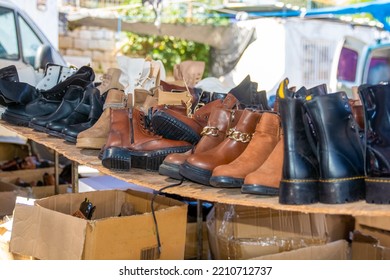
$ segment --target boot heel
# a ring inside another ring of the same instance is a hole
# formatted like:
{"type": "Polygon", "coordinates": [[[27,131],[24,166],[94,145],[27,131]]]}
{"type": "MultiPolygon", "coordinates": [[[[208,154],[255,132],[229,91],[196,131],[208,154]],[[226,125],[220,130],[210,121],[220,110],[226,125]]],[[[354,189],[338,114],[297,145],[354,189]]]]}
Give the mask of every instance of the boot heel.
{"type": "Polygon", "coordinates": [[[358,177],[354,178],[345,178],[325,180],[320,180],[319,189],[319,202],[327,204],[338,204],[352,202],[360,200],[364,198],[364,177],[358,177]]]}
{"type": "Polygon", "coordinates": [[[173,153],[184,153],[192,147],[188,146],[189,147],[182,147],[172,148],[165,150],[159,150],[146,152],[130,151],[131,159],[131,167],[136,168],[144,169],[148,171],[158,171],[160,166],[163,162],[167,155],[173,153]]]}
{"type": "Polygon", "coordinates": [[[390,204],[390,178],[366,178],[365,182],[366,186],[366,198],[365,198],[367,203],[380,204],[390,204]]]}
{"type": "Polygon", "coordinates": [[[102,165],[107,168],[112,170],[121,171],[129,171],[131,167],[131,155],[127,149],[125,149],[117,147],[113,147],[105,149],[102,158],[102,165]]]}
{"type": "Polygon", "coordinates": [[[318,186],[318,180],[292,180],[286,181],[282,180],[280,183],[279,194],[279,203],[283,204],[294,205],[311,204],[315,203],[319,201],[318,186]]]}

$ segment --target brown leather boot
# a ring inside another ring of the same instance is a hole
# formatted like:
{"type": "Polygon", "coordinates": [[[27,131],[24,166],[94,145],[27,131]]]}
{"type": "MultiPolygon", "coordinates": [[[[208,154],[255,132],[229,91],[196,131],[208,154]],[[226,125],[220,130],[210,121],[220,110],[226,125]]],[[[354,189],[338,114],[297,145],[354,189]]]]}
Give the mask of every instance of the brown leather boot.
{"type": "Polygon", "coordinates": [[[161,136],[156,135],[145,126],[145,117],[143,113],[136,108],[129,108],[127,109],[119,109],[111,110],[110,123],[110,130],[103,155],[102,164],[107,168],[122,171],[127,171],[132,167],[155,171],[159,166],[167,155],[171,153],[179,153],[184,152],[192,148],[191,144],[187,142],[165,139],[161,136]]]}
{"type": "Polygon", "coordinates": [[[279,187],[280,181],[282,177],[283,159],[284,155],[284,142],[282,134],[278,143],[272,152],[264,163],[256,170],[246,176],[243,184],[241,188],[241,193],[249,194],[264,195],[270,195],[275,196],[279,194],[279,187]]]}
{"type": "Polygon", "coordinates": [[[159,168],[159,172],[161,175],[165,175],[178,180],[183,179],[179,172],[179,168],[190,155],[200,153],[209,150],[222,142],[226,137],[228,129],[237,125],[237,123],[241,116],[243,110],[233,110],[221,108],[218,108],[211,112],[207,126],[204,127],[201,133],[202,137],[196,146],[192,149],[184,153],[174,153],[167,156],[159,168]]]}
{"type": "Polygon", "coordinates": [[[224,100],[219,99],[209,103],[196,110],[192,116],[184,116],[167,108],[163,108],[154,112],[150,122],[158,135],[162,135],[164,138],[176,140],[181,140],[196,144],[200,139],[202,130],[207,124],[211,112],[217,108],[222,108],[231,109],[235,107],[239,104],[238,100],[231,94],[228,94],[224,100]]]}
{"type": "Polygon", "coordinates": [[[230,163],[238,157],[245,149],[250,141],[255,130],[256,126],[260,119],[261,113],[248,110],[244,110],[237,124],[234,128],[230,128],[226,139],[217,146],[207,151],[192,155],[180,166],[180,174],[186,178],[204,185],[209,185],[210,178],[214,169],[218,166],[230,163]]]}
{"type": "Polygon", "coordinates": [[[101,77],[101,84],[97,86],[98,91],[99,89],[100,94],[102,94],[110,90],[110,89],[114,89],[123,90],[123,85],[119,83],[119,79],[121,74],[121,70],[116,68],[109,68],[106,73],[104,73],[101,77]]]}
{"type": "Polygon", "coordinates": [[[101,149],[105,143],[106,143],[110,127],[110,108],[126,108],[128,104],[127,103],[128,97],[123,91],[115,89],[111,89],[108,93],[104,105],[104,109],[102,114],[96,123],[90,128],[86,130],[79,133],[77,137],[76,148],[96,149],[101,149]]]}
{"type": "Polygon", "coordinates": [[[254,171],[264,163],[275,147],[280,138],[280,118],[276,113],[264,112],[261,117],[261,118],[256,127],[255,131],[251,140],[247,147],[240,156],[228,164],[220,165],[213,170],[210,180],[210,185],[214,187],[225,188],[240,188],[244,182],[245,176],[254,171]]]}

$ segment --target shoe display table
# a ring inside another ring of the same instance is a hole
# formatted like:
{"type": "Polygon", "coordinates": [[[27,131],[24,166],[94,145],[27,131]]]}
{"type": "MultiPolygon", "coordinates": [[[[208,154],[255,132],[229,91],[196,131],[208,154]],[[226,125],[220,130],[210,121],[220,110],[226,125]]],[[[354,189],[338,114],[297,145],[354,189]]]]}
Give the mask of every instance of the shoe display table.
{"type": "MultiPolygon", "coordinates": [[[[369,204],[364,201],[334,205],[317,203],[308,205],[283,205],[278,202],[278,197],[269,197],[245,194],[241,194],[240,189],[228,189],[216,188],[205,186],[188,181],[184,181],[181,185],[165,189],[163,192],[195,200],[247,206],[308,213],[336,214],[340,215],[363,216],[390,216],[390,205],[369,204]]],[[[0,120],[0,125],[20,135],[45,146],[52,149],[77,164],[81,164],[95,169],[102,173],[130,183],[142,186],[158,191],[164,187],[172,184],[179,183],[179,181],[161,175],[156,172],[133,168],[127,172],[117,172],[106,168],[102,166],[101,161],[98,157],[99,150],[79,149],[73,144],[47,134],[35,131],[31,128],[14,126],[0,120]]],[[[77,193],[78,189],[76,181],[78,177],[74,176],[73,191],[77,193]]]]}

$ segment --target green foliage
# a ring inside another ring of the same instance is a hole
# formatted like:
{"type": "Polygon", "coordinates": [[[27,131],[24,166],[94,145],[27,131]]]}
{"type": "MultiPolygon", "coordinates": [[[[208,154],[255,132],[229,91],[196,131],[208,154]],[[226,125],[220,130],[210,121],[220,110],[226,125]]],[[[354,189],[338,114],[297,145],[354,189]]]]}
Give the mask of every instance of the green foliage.
{"type": "MultiPolygon", "coordinates": [[[[206,45],[189,41],[183,40],[168,36],[141,36],[130,32],[127,33],[128,41],[122,46],[121,51],[124,54],[131,57],[144,57],[149,56],[154,60],[161,60],[165,67],[167,74],[172,74],[173,66],[185,60],[191,60],[204,61],[207,66],[209,59],[209,47],[206,45]]],[[[205,71],[205,75],[207,76],[208,71],[205,71]]]]}
{"type": "MultiPolygon", "coordinates": [[[[209,52],[210,47],[204,44],[172,37],[168,36],[143,36],[128,32],[127,34],[128,40],[121,48],[123,54],[134,57],[145,57],[149,55],[153,59],[162,61],[168,74],[172,73],[173,66],[178,63],[185,60],[194,60],[206,62],[205,77],[208,73],[209,52]]],[[[223,16],[213,11],[207,9],[205,4],[210,5],[218,5],[223,2],[218,0],[212,0],[215,2],[205,1],[166,4],[163,0],[163,8],[161,12],[161,23],[215,25],[225,25],[229,24],[229,20],[223,16]]],[[[122,10],[123,17],[130,21],[155,22],[156,15],[150,6],[142,6],[140,0],[129,0],[125,3],[133,6],[131,9],[122,10]]]]}

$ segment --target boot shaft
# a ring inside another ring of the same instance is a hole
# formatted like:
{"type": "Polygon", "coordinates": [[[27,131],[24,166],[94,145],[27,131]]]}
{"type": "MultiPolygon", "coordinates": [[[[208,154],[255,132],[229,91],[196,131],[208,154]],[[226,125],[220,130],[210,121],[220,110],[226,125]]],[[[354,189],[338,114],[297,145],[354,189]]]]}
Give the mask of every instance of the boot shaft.
{"type": "Polygon", "coordinates": [[[280,85],[277,96],[278,102],[278,108],[280,113],[283,132],[284,150],[283,177],[285,179],[297,179],[318,178],[319,174],[317,158],[312,149],[306,133],[305,124],[305,116],[303,110],[303,105],[302,94],[306,96],[306,92],[296,94],[288,88],[288,80],[284,80],[280,85]]]}
{"type": "Polygon", "coordinates": [[[347,95],[343,92],[338,92],[321,96],[308,96],[304,106],[311,118],[317,135],[316,151],[319,162],[321,177],[325,179],[332,178],[345,178],[364,175],[364,170],[363,147],[362,147],[357,124],[352,114],[347,95]]]}
{"type": "Polygon", "coordinates": [[[207,125],[203,129],[201,133],[202,137],[197,144],[195,148],[195,152],[202,152],[212,148],[216,146],[223,141],[226,137],[228,130],[236,126],[242,114],[242,110],[233,110],[221,108],[217,108],[211,112],[207,125]]]}
{"type": "Polygon", "coordinates": [[[390,86],[387,84],[380,84],[378,85],[363,85],[359,87],[359,94],[363,105],[364,113],[365,137],[365,149],[366,161],[365,163],[367,175],[377,177],[390,176],[390,128],[390,115],[389,111],[390,105],[390,86]]]}
{"type": "Polygon", "coordinates": [[[121,70],[117,68],[109,68],[106,73],[104,73],[100,78],[101,80],[101,84],[97,87],[101,94],[102,94],[106,92],[111,89],[114,89],[123,90],[124,88],[122,84],[120,84],[119,79],[121,75],[121,70]]]}

